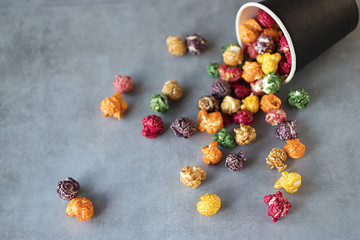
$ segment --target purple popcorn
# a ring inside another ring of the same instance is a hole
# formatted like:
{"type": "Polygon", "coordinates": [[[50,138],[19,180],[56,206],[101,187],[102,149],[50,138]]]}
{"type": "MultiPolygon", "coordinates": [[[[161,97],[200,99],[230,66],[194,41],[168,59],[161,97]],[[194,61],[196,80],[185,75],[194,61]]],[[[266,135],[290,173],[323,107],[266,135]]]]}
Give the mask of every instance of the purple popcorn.
{"type": "Polygon", "coordinates": [[[192,55],[198,55],[202,53],[205,49],[206,45],[206,40],[202,37],[196,34],[194,34],[186,36],[186,41],[189,52],[192,55]]]}
{"type": "Polygon", "coordinates": [[[170,128],[177,137],[188,138],[190,137],[197,131],[195,123],[190,119],[189,118],[181,117],[179,118],[178,118],[171,124],[170,128]]]}
{"type": "Polygon", "coordinates": [[[287,140],[294,139],[298,138],[298,131],[296,127],[296,120],[291,120],[293,121],[287,121],[280,123],[280,125],[275,131],[275,138],[277,138],[285,141],[287,140]]]}
{"type": "Polygon", "coordinates": [[[74,179],[70,177],[69,176],[66,180],[62,181],[59,182],[57,186],[57,193],[58,193],[60,198],[64,200],[68,200],[68,201],[76,197],[78,194],[80,190],[80,184],[74,179]]]}
{"type": "Polygon", "coordinates": [[[237,154],[233,153],[228,155],[226,158],[225,165],[229,170],[234,171],[239,171],[243,169],[246,160],[245,152],[243,151],[241,151],[237,154]]]}
{"type": "Polygon", "coordinates": [[[219,79],[214,81],[211,86],[212,94],[215,98],[219,98],[217,99],[223,98],[226,96],[231,95],[232,91],[230,83],[228,81],[222,80],[219,79]]]}
{"type": "Polygon", "coordinates": [[[276,44],[273,38],[267,35],[262,35],[258,37],[256,43],[255,48],[259,54],[263,54],[267,52],[272,53],[276,48],[276,44]]]}

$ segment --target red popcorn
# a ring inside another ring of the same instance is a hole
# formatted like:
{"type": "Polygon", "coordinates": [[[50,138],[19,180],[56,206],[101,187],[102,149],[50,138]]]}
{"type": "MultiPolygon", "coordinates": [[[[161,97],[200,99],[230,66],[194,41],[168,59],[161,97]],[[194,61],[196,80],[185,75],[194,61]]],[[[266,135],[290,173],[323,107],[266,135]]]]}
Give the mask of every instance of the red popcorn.
{"type": "Polygon", "coordinates": [[[245,43],[244,41],[243,48],[243,52],[248,56],[253,59],[256,59],[259,53],[258,52],[255,48],[255,46],[257,42],[258,41],[254,41],[250,43],[245,43]]]}
{"type": "Polygon", "coordinates": [[[159,136],[164,130],[164,126],[161,117],[160,117],[156,115],[149,115],[142,119],[143,128],[142,126],[142,135],[148,138],[155,138],[159,136]]]}
{"type": "Polygon", "coordinates": [[[252,124],[253,120],[253,116],[249,111],[245,110],[241,110],[236,113],[233,114],[233,118],[235,123],[238,124],[248,125],[248,126],[252,124]]]}
{"type": "Polygon", "coordinates": [[[262,27],[266,28],[270,28],[274,25],[275,21],[270,15],[263,10],[261,9],[258,10],[258,15],[257,20],[262,27]]]}
{"type": "Polygon", "coordinates": [[[264,95],[265,94],[262,90],[261,85],[262,85],[262,81],[261,79],[250,83],[251,89],[251,94],[259,97],[260,96],[264,95]]]}
{"type": "Polygon", "coordinates": [[[274,126],[279,124],[287,120],[287,117],[285,111],[283,109],[279,108],[280,109],[273,109],[266,113],[265,120],[265,121],[274,126]]]}
{"type": "Polygon", "coordinates": [[[280,40],[279,43],[280,41],[280,50],[286,54],[290,54],[290,48],[287,41],[285,36],[283,35],[280,40]]]}
{"type": "Polygon", "coordinates": [[[292,64],[292,61],[291,54],[289,51],[289,53],[285,55],[287,62],[290,66],[291,68],[292,64]]]}
{"type": "Polygon", "coordinates": [[[234,94],[236,98],[241,100],[250,95],[251,93],[251,89],[246,85],[245,84],[233,83],[231,86],[234,94]]]}
{"type": "Polygon", "coordinates": [[[272,217],[272,221],[275,223],[276,222],[281,218],[288,214],[289,210],[292,206],[287,199],[283,196],[281,191],[278,191],[277,193],[266,196],[264,196],[264,202],[269,206],[268,211],[268,215],[272,217]]]}
{"type": "Polygon", "coordinates": [[[280,62],[278,66],[278,71],[276,72],[280,75],[282,75],[289,74],[291,70],[291,65],[289,65],[286,59],[287,58],[283,58],[280,62]]]}
{"type": "Polygon", "coordinates": [[[115,89],[118,93],[124,93],[128,92],[132,89],[133,85],[132,78],[128,76],[124,75],[125,76],[117,75],[116,74],[116,79],[114,80],[113,85],[115,89]]]}
{"type": "Polygon", "coordinates": [[[235,82],[240,80],[242,75],[242,70],[243,69],[234,67],[235,68],[229,68],[227,65],[223,64],[224,65],[220,65],[218,71],[221,79],[227,81],[231,82],[235,82]]]}
{"type": "Polygon", "coordinates": [[[224,127],[230,125],[232,122],[232,116],[224,113],[221,113],[223,120],[223,125],[224,127]]]}

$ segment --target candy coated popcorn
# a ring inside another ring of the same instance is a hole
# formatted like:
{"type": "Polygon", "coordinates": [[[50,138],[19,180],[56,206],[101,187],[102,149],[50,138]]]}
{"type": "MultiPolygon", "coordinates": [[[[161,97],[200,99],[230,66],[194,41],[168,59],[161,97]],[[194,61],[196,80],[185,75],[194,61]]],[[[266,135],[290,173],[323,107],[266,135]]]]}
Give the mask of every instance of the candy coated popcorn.
{"type": "Polygon", "coordinates": [[[252,143],[256,138],[256,133],[255,128],[251,127],[252,126],[247,126],[243,124],[240,124],[240,128],[235,128],[234,131],[236,134],[235,139],[237,144],[240,145],[247,145],[252,143]]]}
{"type": "Polygon", "coordinates": [[[273,109],[268,112],[267,113],[265,117],[266,122],[267,122],[274,126],[279,124],[285,121],[286,121],[287,117],[285,111],[283,109],[279,108],[280,109],[273,109]]]}
{"type": "Polygon", "coordinates": [[[285,36],[282,36],[280,40],[280,47],[281,45],[280,50],[285,54],[290,54],[290,48],[287,41],[285,36]]]}
{"type": "Polygon", "coordinates": [[[248,55],[251,59],[256,59],[256,57],[257,57],[259,53],[258,52],[255,48],[255,46],[257,42],[255,41],[248,43],[244,43],[243,46],[243,50],[244,54],[248,55]]]}
{"type": "Polygon", "coordinates": [[[263,35],[258,37],[256,43],[255,48],[259,54],[263,54],[267,52],[271,53],[275,51],[276,47],[276,44],[273,38],[268,36],[269,35],[263,35]]]}
{"type": "Polygon", "coordinates": [[[226,50],[223,54],[223,59],[224,63],[230,66],[236,66],[242,63],[243,59],[243,52],[241,48],[237,45],[235,44],[231,44],[226,50]]]}
{"type": "Polygon", "coordinates": [[[206,46],[206,39],[196,34],[194,34],[186,36],[186,41],[189,52],[192,55],[198,55],[202,53],[205,50],[206,46]]]}
{"type": "Polygon", "coordinates": [[[305,151],[305,145],[300,142],[298,138],[294,139],[291,139],[286,141],[286,145],[284,147],[285,152],[286,152],[288,157],[291,158],[296,159],[300,158],[304,155],[305,151]]]}
{"type": "Polygon", "coordinates": [[[290,66],[286,60],[286,58],[284,59],[282,59],[279,64],[277,73],[280,75],[282,75],[289,74],[291,70],[291,64],[290,66]]]}
{"type": "Polygon", "coordinates": [[[246,160],[245,152],[243,151],[241,151],[237,154],[233,153],[228,155],[226,158],[225,165],[229,170],[234,171],[238,171],[242,170],[247,159],[246,160]]]}
{"type": "Polygon", "coordinates": [[[210,163],[215,164],[219,162],[222,158],[223,157],[222,153],[218,148],[217,146],[218,142],[216,141],[212,141],[210,144],[202,148],[202,153],[204,153],[203,157],[203,161],[204,161],[206,165],[209,165],[210,163]]]}
{"type": "Polygon", "coordinates": [[[209,216],[213,215],[217,213],[221,206],[221,199],[215,194],[211,194],[207,193],[205,196],[201,196],[200,199],[200,200],[197,204],[197,209],[200,214],[204,215],[209,216]]]}
{"type": "Polygon", "coordinates": [[[169,107],[168,99],[167,95],[163,94],[153,94],[150,101],[150,108],[154,111],[159,113],[163,113],[169,110],[170,106],[169,107]]]}
{"type": "Polygon", "coordinates": [[[223,120],[223,125],[226,126],[230,125],[232,122],[232,116],[224,113],[221,113],[223,120]]]}
{"type": "Polygon", "coordinates": [[[200,110],[204,110],[208,112],[219,111],[220,109],[220,101],[213,96],[203,96],[199,98],[198,101],[197,105],[200,110]]]}
{"type": "Polygon", "coordinates": [[[290,93],[288,95],[288,99],[289,105],[298,109],[304,109],[308,104],[310,100],[309,95],[304,89],[294,90],[296,89],[291,89],[290,93]]]}
{"type": "Polygon", "coordinates": [[[274,186],[277,189],[284,188],[286,191],[287,192],[292,194],[293,193],[297,192],[299,187],[301,186],[301,175],[296,172],[292,172],[288,173],[287,171],[284,171],[280,174],[282,174],[282,178],[281,176],[277,181],[274,186]]]}
{"type": "Polygon", "coordinates": [[[226,81],[222,80],[215,80],[212,84],[211,86],[212,94],[215,98],[223,98],[228,95],[231,95],[232,91],[230,83],[226,81]]]}
{"type": "Polygon", "coordinates": [[[242,69],[236,67],[230,68],[226,65],[220,65],[220,66],[218,71],[221,79],[227,81],[231,82],[235,82],[240,80],[242,76],[242,69]]]}
{"type": "Polygon", "coordinates": [[[279,190],[276,194],[272,194],[264,197],[264,202],[269,206],[268,210],[268,214],[271,218],[272,216],[272,220],[274,223],[276,222],[281,218],[287,215],[289,211],[289,210],[292,206],[289,202],[282,194],[279,190]]]}
{"type": "Polygon", "coordinates": [[[113,83],[113,85],[115,89],[118,93],[125,93],[131,91],[131,90],[133,86],[132,78],[128,76],[126,76],[116,75],[116,77],[113,83]]]}
{"type": "Polygon", "coordinates": [[[144,117],[141,122],[143,126],[142,127],[142,134],[144,137],[151,138],[155,138],[159,136],[164,130],[164,126],[161,117],[154,115],[149,115],[145,117],[144,117]]]}
{"type": "Polygon", "coordinates": [[[166,43],[168,46],[168,51],[173,55],[184,55],[187,50],[187,48],[185,40],[178,36],[170,36],[166,39],[166,43]]]}
{"type": "Polygon", "coordinates": [[[245,109],[249,111],[254,114],[257,112],[258,112],[260,106],[259,105],[259,99],[258,97],[254,95],[251,95],[242,100],[242,102],[241,109],[245,109]]]}
{"type": "Polygon", "coordinates": [[[260,96],[266,94],[262,91],[261,84],[262,86],[262,82],[261,79],[250,83],[251,89],[251,94],[259,97],[260,96]]]}
{"type": "Polygon", "coordinates": [[[275,74],[272,72],[268,74],[263,76],[261,80],[261,90],[267,94],[271,94],[277,92],[281,87],[282,83],[281,78],[278,74],[275,74]]]}
{"type": "Polygon", "coordinates": [[[103,112],[103,116],[108,117],[108,116],[112,116],[115,118],[121,119],[121,115],[124,113],[127,108],[128,107],[121,94],[119,93],[114,93],[111,97],[107,97],[104,101],[103,99],[100,106],[100,110],[103,112]]]}
{"type": "Polygon", "coordinates": [[[275,131],[275,138],[276,138],[287,141],[286,140],[294,139],[298,138],[298,131],[296,127],[296,120],[291,120],[293,121],[287,121],[280,123],[280,125],[275,131]]]}
{"type": "Polygon", "coordinates": [[[280,108],[281,104],[281,100],[276,96],[273,94],[265,94],[267,95],[263,95],[260,102],[260,107],[262,111],[267,113],[268,112],[271,110],[280,108]]]}
{"type": "Polygon", "coordinates": [[[265,53],[261,55],[258,55],[257,58],[257,62],[261,64],[262,64],[262,72],[263,70],[264,74],[268,74],[271,72],[276,73],[278,68],[278,64],[281,60],[281,55],[278,53],[271,54],[269,53],[265,53]]]}
{"type": "Polygon", "coordinates": [[[238,124],[251,125],[253,121],[253,116],[249,111],[245,110],[241,110],[233,114],[233,118],[235,123],[238,124]]]}
{"type": "Polygon", "coordinates": [[[189,118],[181,117],[176,119],[175,120],[171,125],[170,128],[177,137],[188,138],[190,137],[197,131],[195,123],[190,119],[189,118]]]}
{"type": "Polygon", "coordinates": [[[287,62],[291,68],[292,64],[292,60],[291,53],[287,53],[289,54],[285,54],[285,55],[287,62]]]}
{"type": "Polygon", "coordinates": [[[261,26],[257,23],[255,19],[248,19],[245,23],[239,26],[239,36],[242,41],[246,43],[249,43],[254,41],[258,38],[259,34],[259,32],[263,30],[261,26]]]}
{"type": "Polygon", "coordinates": [[[214,78],[216,78],[220,77],[218,70],[220,65],[217,63],[210,63],[207,68],[207,71],[208,75],[214,78]]]}
{"type": "Polygon", "coordinates": [[[279,41],[283,34],[280,30],[273,28],[266,28],[262,31],[261,35],[268,35],[270,37],[274,38],[275,42],[279,42],[279,41]]]}
{"type": "Polygon", "coordinates": [[[233,83],[231,85],[233,92],[234,96],[238,99],[242,100],[243,99],[251,94],[251,89],[246,85],[245,84],[233,83]]]}
{"type": "Polygon", "coordinates": [[[220,130],[220,132],[212,137],[213,140],[218,142],[220,146],[224,147],[225,148],[232,148],[236,146],[236,143],[233,136],[228,132],[226,128],[224,128],[220,130]]]}
{"type": "Polygon", "coordinates": [[[286,169],[287,165],[283,163],[286,161],[287,157],[285,151],[279,148],[273,148],[270,152],[267,158],[266,157],[266,162],[268,166],[268,168],[272,169],[275,167],[277,168],[279,172],[280,172],[286,169]]]}
{"type": "Polygon", "coordinates": [[[76,216],[78,220],[82,221],[86,221],[90,220],[93,215],[94,209],[91,201],[83,197],[76,197],[78,198],[73,198],[68,204],[67,208],[66,209],[66,214],[71,217],[76,216]]]}
{"type": "Polygon", "coordinates": [[[59,182],[56,189],[58,194],[60,198],[64,200],[68,200],[68,201],[76,197],[78,194],[80,190],[80,184],[74,179],[70,177],[66,178],[68,179],[59,182]]]}
{"type": "Polygon", "coordinates": [[[253,81],[261,79],[261,78],[263,75],[262,67],[259,63],[255,62],[250,62],[246,61],[243,67],[243,71],[242,78],[247,82],[253,82],[253,81]]]}
{"type": "Polygon", "coordinates": [[[206,172],[201,168],[199,168],[195,165],[194,167],[189,166],[185,166],[185,167],[181,169],[180,174],[180,179],[181,181],[185,186],[193,188],[193,189],[197,187],[202,183],[200,182],[206,178],[206,172]]]}
{"type": "Polygon", "coordinates": [[[266,28],[270,28],[275,24],[275,20],[267,13],[264,10],[260,9],[258,11],[258,15],[257,20],[262,27],[266,28]]]}
{"type": "Polygon", "coordinates": [[[162,94],[167,95],[168,98],[174,101],[178,101],[183,95],[183,93],[182,88],[178,85],[177,80],[173,79],[175,80],[167,81],[164,85],[162,90],[162,94]]]}
{"type": "Polygon", "coordinates": [[[226,96],[223,100],[221,104],[221,111],[226,114],[233,115],[231,114],[235,113],[240,110],[241,102],[239,99],[234,98],[230,96],[226,96]]]}
{"type": "Polygon", "coordinates": [[[223,121],[221,113],[219,112],[208,113],[204,110],[200,110],[198,113],[198,119],[197,117],[198,125],[198,130],[202,131],[206,131],[208,134],[212,134],[222,129],[223,127],[223,121]]]}

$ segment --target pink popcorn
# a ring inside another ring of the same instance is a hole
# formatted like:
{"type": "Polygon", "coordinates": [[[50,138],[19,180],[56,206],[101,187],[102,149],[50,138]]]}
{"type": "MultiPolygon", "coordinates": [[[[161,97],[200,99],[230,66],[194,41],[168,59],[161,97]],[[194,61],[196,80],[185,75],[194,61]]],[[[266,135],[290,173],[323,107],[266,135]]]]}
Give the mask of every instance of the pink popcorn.
{"type": "Polygon", "coordinates": [[[259,53],[258,52],[255,48],[257,41],[254,41],[250,43],[244,43],[243,46],[243,50],[246,55],[253,59],[256,59],[259,53]]]}
{"type": "Polygon", "coordinates": [[[258,10],[258,15],[257,19],[260,25],[265,28],[270,28],[274,25],[275,21],[270,15],[263,10],[261,9],[258,10]]]}
{"type": "Polygon", "coordinates": [[[276,222],[281,218],[288,214],[289,210],[292,206],[287,199],[283,196],[281,191],[279,191],[275,194],[273,194],[266,196],[264,196],[264,202],[269,206],[268,211],[268,215],[272,217],[272,221],[275,223],[276,222]]]}
{"type": "Polygon", "coordinates": [[[264,95],[265,94],[262,90],[261,85],[262,83],[261,79],[250,83],[251,89],[251,94],[259,97],[260,96],[264,95]]]}
{"type": "Polygon", "coordinates": [[[280,40],[280,46],[281,44],[280,50],[286,54],[290,54],[290,49],[287,41],[285,36],[283,35],[280,40]]]}
{"type": "Polygon", "coordinates": [[[273,109],[266,113],[265,120],[270,124],[274,126],[279,124],[287,120],[287,117],[285,111],[283,109],[279,108],[280,109],[273,109]]]}
{"type": "Polygon", "coordinates": [[[114,80],[113,85],[115,89],[118,93],[124,93],[128,92],[132,89],[133,85],[132,78],[128,76],[124,75],[125,76],[117,75],[116,74],[116,79],[114,80]]]}
{"type": "Polygon", "coordinates": [[[220,65],[218,71],[221,79],[224,80],[231,82],[236,82],[240,80],[242,75],[242,70],[243,69],[234,67],[235,68],[229,68],[227,65],[223,64],[224,65],[220,65]]]}
{"type": "Polygon", "coordinates": [[[292,64],[292,61],[291,54],[289,51],[289,53],[285,55],[287,62],[290,66],[291,68],[292,64]]]}
{"type": "Polygon", "coordinates": [[[276,72],[280,75],[282,75],[289,74],[291,69],[291,65],[288,64],[286,58],[283,58],[280,62],[278,66],[278,71],[276,72]]]}
{"type": "Polygon", "coordinates": [[[249,111],[245,110],[241,110],[233,114],[233,118],[235,123],[238,124],[251,125],[253,121],[253,116],[249,111]]]}

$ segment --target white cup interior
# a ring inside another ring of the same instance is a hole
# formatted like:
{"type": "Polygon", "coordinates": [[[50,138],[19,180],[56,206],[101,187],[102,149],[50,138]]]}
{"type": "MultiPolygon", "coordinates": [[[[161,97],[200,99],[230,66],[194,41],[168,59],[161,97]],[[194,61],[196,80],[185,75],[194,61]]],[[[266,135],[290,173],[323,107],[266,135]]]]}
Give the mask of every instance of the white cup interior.
{"type": "Polygon", "coordinates": [[[250,2],[245,4],[239,9],[239,10],[237,14],[235,23],[236,33],[238,43],[239,43],[241,47],[243,43],[241,40],[239,36],[239,26],[249,19],[252,18],[256,18],[258,13],[258,10],[261,9],[268,13],[276,22],[285,36],[287,41],[289,45],[290,51],[291,52],[292,64],[290,72],[286,79],[283,82],[284,84],[290,82],[294,75],[296,68],[296,59],[295,50],[290,36],[287,30],[284,25],[274,12],[273,12],[267,7],[259,3],[254,2],[250,2]]]}

